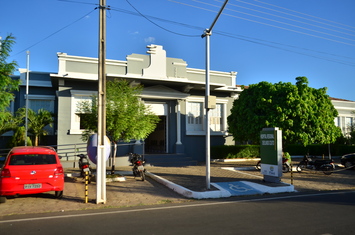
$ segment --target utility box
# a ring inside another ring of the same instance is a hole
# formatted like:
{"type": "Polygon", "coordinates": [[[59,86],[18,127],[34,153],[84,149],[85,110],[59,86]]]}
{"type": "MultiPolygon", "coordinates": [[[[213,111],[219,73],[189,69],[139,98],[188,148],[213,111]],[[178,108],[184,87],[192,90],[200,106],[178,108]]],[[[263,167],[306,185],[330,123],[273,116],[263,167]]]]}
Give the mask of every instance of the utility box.
{"type": "Polygon", "coordinates": [[[215,109],[216,107],[216,96],[208,96],[207,108],[210,109],[215,109]]]}
{"type": "Polygon", "coordinates": [[[261,167],[261,172],[264,176],[264,181],[268,182],[272,182],[276,183],[281,182],[282,172],[282,132],[279,128],[275,127],[276,128],[263,128],[260,134],[260,145],[261,167]]]}

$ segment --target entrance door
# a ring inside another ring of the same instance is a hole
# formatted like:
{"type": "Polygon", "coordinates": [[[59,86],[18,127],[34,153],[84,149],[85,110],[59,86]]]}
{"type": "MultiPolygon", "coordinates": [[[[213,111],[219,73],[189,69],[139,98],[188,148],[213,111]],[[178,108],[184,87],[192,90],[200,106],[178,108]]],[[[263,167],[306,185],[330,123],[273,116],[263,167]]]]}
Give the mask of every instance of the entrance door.
{"type": "Polygon", "coordinates": [[[156,128],[148,137],[145,141],[145,153],[150,154],[161,154],[166,153],[166,116],[159,116],[160,120],[156,127],[156,128]]]}

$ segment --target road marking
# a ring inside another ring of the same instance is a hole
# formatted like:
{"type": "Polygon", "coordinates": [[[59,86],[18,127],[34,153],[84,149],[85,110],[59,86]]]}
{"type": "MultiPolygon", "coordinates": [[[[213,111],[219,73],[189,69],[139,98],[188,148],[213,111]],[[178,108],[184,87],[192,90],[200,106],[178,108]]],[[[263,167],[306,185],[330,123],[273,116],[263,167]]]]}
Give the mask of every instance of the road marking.
{"type": "Polygon", "coordinates": [[[213,183],[215,187],[216,185],[220,187],[221,188],[230,192],[232,196],[247,195],[251,195],[262,194],[262,192],[240,181],[237,181],[233,182],[223,182],[213,183]]]}
{"type": "Polygon", "coordinates": [[[149,211],[153,211],[171,209],[181,208],[196,207],[209,206],[227,204],[240,203],[251,202],[264,201],[275,200],[295,198],[308,197],[317,196],[332,195],[348,193],[355,193],[355,191],[348,191],[346,192],[343,191],[339,192],[330,192],[311,194],[297,195],[293,195],[277,197],[269,198],[247,199],[235,201],[217,202],[206,203],[198,204],[180,205],[174,206],[170,206],[155,208],[144,208],[121,211],[94,212],[92,211],[89,213],[83,214],[67,215],[51,216],[32,218],[6,220],[0,221],[0,224],[31,221],[32,222],[36,220],[42,220],[61,219],[61,218],[65,219],[75,217],[81,217],[92,216],[112,214],[118,214],[136,212],[149,211]]]}
{"type": "Polygon", "coordinates": [[[256,175],[247,173],[240,171],[233,167],[222,167],[221,169],[233,171],[235,171],[241,174],[243,174],[251,176],[258,178],[263,178],[263,176],[256,175]]]}

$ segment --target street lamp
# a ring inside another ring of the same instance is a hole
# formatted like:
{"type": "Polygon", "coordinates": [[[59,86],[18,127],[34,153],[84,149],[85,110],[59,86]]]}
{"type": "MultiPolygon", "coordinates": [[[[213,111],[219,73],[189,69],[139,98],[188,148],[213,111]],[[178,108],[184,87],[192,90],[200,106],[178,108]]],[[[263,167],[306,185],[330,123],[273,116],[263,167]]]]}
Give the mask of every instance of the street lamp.
{"type": "Polygon", "coordinates": [[[210,37],[212,33],[212,30],[214,26],[225,7],[228,1],[229,0],[226,0],[210,27],[210,28],[206,29],[202,35],[201,36],[202,38],[206,38],[206,78],[205,99],[205,107],[206,119],[205,123],[206,137],[206,187],[209,191],[210,187],[210,125],[209,114],[209,110],[211,107],[209,103],[210,99],[210,83],[209,85],[210,77],[209,73],[210,71],[210,37]]]}

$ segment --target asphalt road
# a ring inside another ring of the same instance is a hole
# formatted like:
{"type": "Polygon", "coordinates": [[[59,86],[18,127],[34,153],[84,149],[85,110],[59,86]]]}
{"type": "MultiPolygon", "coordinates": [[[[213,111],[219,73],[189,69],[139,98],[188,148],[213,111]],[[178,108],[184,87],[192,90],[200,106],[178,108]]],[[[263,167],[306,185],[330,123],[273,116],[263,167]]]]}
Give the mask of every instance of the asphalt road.
{"type": "Polygon", "coordinates": [[[355,229],[353,225],[355,218],[355,191],[336,191],[332,192],[305,193],[262,196],[250,198],[233,198],[221,200],[208,200],[191,202],[187,204],[175,204],[145,207],[66,212],[62,213],[48,213],[40,215],[16,215],[8,217],[0,222],[0,228],[1,234],[130,234],[254,234],[343,234],[355,234],[355,229]]]}

